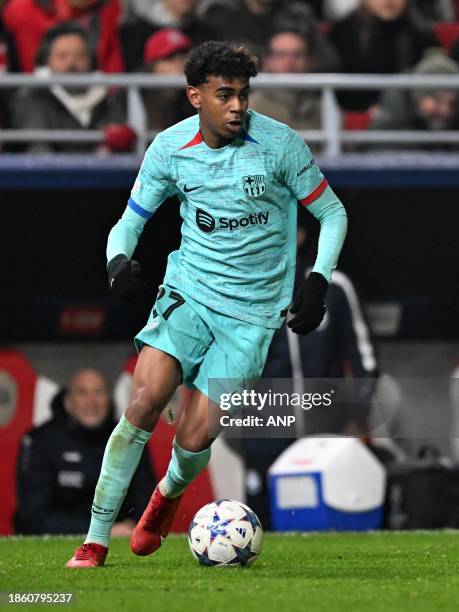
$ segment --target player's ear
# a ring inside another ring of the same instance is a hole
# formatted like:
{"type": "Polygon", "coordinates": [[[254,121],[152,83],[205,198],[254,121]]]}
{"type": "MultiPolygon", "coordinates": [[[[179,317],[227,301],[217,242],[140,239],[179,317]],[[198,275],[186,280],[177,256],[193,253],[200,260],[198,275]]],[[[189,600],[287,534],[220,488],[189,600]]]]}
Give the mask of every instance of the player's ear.
{"type": "Polygon", "coordinates": [[[196,110],[200,110],[201,106],[200,94],[198,89],[192,86],[188,86],[186,90],[187,95],[189,100],[192,105],[196,110]]]}

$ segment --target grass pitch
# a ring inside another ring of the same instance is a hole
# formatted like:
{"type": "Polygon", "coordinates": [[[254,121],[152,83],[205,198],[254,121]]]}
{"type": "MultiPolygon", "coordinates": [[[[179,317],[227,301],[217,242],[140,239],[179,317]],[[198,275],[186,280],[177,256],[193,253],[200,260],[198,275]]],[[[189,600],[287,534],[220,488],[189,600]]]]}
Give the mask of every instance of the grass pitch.
{"type": "MultiPolygon", "coordinates": [[[[74,593],[74,602],[71,606],[49,605],[45,607],[90,611],[121,610],[165,612],[268,612],[325,611],[329,612],[390,611],[459,611],[459,532],[388,532],[361,534],[265,535],[263,553],[250,569],[200,567],[190,554],[185,537],[170,537],[160,551],[151,557],[137,558],[130,551],[127,539],[113,539],[105,567],[92,570],[65,570],[64,565],[82,538],[0,538],[0,590],[5,603],[5,592],[47,592],[74,593]]],[[[35,605],[5,604],[0,609],[29,609],[35,605]]]]}

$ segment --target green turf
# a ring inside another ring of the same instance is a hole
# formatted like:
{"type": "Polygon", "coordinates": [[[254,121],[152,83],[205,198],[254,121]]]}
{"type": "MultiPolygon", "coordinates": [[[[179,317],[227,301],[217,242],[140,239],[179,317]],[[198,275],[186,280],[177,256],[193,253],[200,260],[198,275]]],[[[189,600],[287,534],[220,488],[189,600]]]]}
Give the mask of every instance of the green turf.
{"type": "MultiPolygon", "coordinates": [[[[364,534],[265,535],[263,553],[251,569],[204,568],[199,566],[190,554],[185,537],[169,537],[165,546],[152,557],[137,558],[132,555],[126,539],[113,539],[105,567],[92,570],[65,570],[64,564],[81,540],[72,538],[0,538],[0,591],[31,592],[74,592],[76,605],[64,607],[70,610],[95,610],[122,609],[135,611],[172,612],[212,611],[271,612],[322,611],[357,612],[363,610],[397,612],[425,610],[459,611],[459,532],[418,532],[396,533],[384,532],[364,534]]],[[[31,609],[31,606],[8,605],[0,609],[31,609]]]]}

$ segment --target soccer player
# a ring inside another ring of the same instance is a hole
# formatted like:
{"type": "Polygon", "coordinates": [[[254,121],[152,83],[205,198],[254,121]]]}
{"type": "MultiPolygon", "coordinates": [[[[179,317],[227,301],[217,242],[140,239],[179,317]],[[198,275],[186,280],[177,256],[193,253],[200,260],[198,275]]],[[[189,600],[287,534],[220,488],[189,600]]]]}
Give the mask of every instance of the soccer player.
{"type": "Polygon", "coordinates": [[[248,109],[249,82],[257,73],[255,60],[246,49],[227,42],[210,41],[192,49],[186,61],[187,95],[197,114],[160,133],[147,151],[124,214],[109,234],[107,249],[109,281],[112,291],[123,299],[135,299],[144,288],[140,265],[131,258],[144,226],[164,200],[175,195],[181,200],[182,238],[180,249],[169,255],[166,273],[148,323],[134,339],[140,356],[134,373],[130,404],[108,441],[93,504],[89,530],[84,544],[78,548],[66,567],[77,568],[104,565],[111,529],[142,452],[161,413],[181,381],[194,390],[190,403],[180,418],[168,471],[156,488],[131,538],[131,550],[138,555],[147,555],[157,550],[167,535],[184,490],[209,462],[212,439],[208,433],[219,425],[219,391],[247,387],[260,376],[274,332],[282,325],[292,300],[295,267],[297,202],[306,207],[321,223],[317,260],[310,274],[292,303],[289,325],[295,333],[307,334],[319,325],[325,313],[324,297],[346,234],[347,220],[345,210],[314,162],[308,148],[290,127],[248,109]]]}

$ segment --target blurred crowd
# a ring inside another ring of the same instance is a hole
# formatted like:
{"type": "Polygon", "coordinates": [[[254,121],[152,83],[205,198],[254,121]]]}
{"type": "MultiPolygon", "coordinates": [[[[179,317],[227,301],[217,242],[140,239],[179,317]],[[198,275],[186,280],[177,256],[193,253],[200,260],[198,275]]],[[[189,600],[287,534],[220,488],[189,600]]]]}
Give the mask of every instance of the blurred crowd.
{"type": "MultiPolygon", "coordinates": [[[[48,75],[102,72],[138,72],[163,75],[182,75],[185,55],[192,46],[211,39],[237,41],[246,45],[259,57],[261,70],[272,74],[328,72],[386,74],[406,73],[452,75],[459,73],[459,0],[0,0],[0,73],[13,72],[34,73],[45,82],[48,75]]],[[[36,152],[83,151],[132,151],[137,136],[128,123],[124,90],[98,86],[74,87],[53,85],[48,88],[11,90],[0,89],[0,127],[4,129],[98,129],[104,132],[104,143],[79,142],[75,143],[39,142],[3,145],[3,150],[36,152]]],[[[443,90],[357,91],[337,92],[345,129],[457,129],[459,103],[458,92],[452,88],[443,90]]],[[[251,100],[251,108],[289,124],[295,129],[321,129],[320,92],[272,88],[255,91],[251,100]]],[[[184,94],[176,89],[149,90],[142,91],[149,130],[163,129],[193,113],[184,94]]]]}

